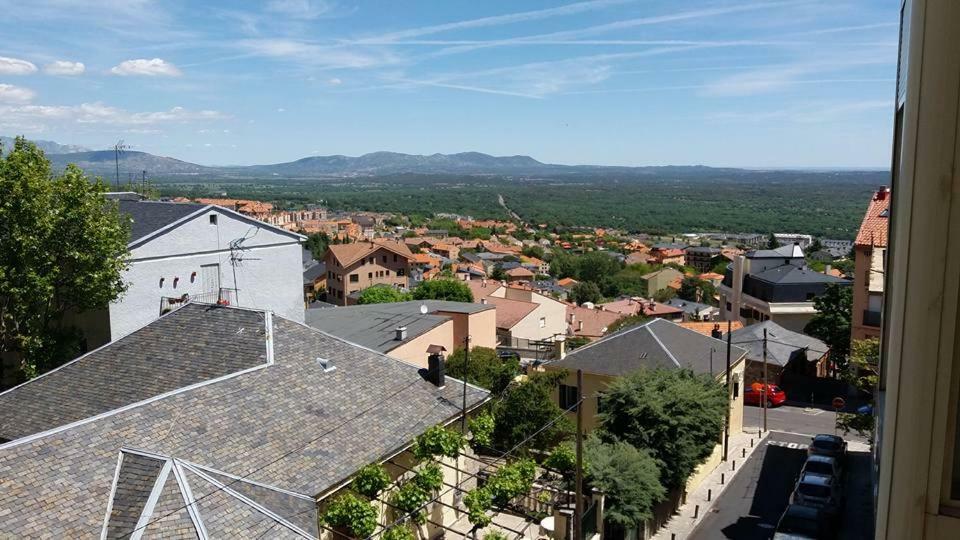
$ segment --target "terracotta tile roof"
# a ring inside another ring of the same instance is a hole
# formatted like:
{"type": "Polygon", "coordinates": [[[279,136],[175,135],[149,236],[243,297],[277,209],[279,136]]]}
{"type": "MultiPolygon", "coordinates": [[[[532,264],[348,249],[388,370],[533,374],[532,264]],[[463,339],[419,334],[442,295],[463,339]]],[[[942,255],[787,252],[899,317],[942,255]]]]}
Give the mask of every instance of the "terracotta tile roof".
{"type": "Polygon", "coordinates": [[[874,193],[863,219],[854,244],[858,246],[864,246],[887,247],[889,220],[889,205],[891,197],[890,190],[886,188],[882,188],[874,193]]]}
{"type": "Polygon", "coordinates": [[[481,298],[485,298],[501,287],[500,282],[489,280],[470,280],[466,282],[473,294],[475,301],[479,301],[481,298]]]}
{"type": "Polygon", "coordinates": [[[707,273],[699,274],[699,278],[703,280],[715,281],[716,280],[721,280],[725,277],[721,274],[712,272],[707,273]]]}
{"type": "Polygon", "coordinates": [[[570,333],[577,336],[596,337],[603,336],[611,325],[618,320],[624,317],[622,314],[598,309],[567,305],[567,319],[570,333]]]}
{"type": "Polygon", "coordinates": [[[567,277],[568,278],[563,278],[557,281],[557,285],[564,287],[571,287],[579,282],[573,278],[567,277]]]}
{"type": "Polygon", "coordinates": [[[503,329],[510,329],[532,312],[537,309],[538,305],[534,303],[490,296],[486,296],[486,302],[492,304],[496,307],[496,327],[503,329]]]}
{"type": "Polygon", "coordinates": [[[530,278],[534,277],[534,273],[527,269],[522,267],[517,267],[506,271],[505,273],[509,276],[513,277],[530,278]]]}
{"type": "Polygon", "coordinates": [[[411,259],[414,256],[407,246],[403,243],[387,240],[376,240],[372,241],[364,241],[347,244],[331,244],[327,250],[333,254],[343,267],[349,266],[355,262],[374,253],[381,248],[386,249],[401,256],[411,259]]]}
{"type": "MultiPolygon", "coordinates": [[[[727,321],[713,322],[691,322],[693,321],[677,323],[681,326],[697,332],[701,334],[709,336],[715,324],[720,324],[721,331],[726,335],[727,329],[727,321]]],[[[731,321],[731,331],[735,331],[743,328],[743,323],[740,321],[731,321]]]]}

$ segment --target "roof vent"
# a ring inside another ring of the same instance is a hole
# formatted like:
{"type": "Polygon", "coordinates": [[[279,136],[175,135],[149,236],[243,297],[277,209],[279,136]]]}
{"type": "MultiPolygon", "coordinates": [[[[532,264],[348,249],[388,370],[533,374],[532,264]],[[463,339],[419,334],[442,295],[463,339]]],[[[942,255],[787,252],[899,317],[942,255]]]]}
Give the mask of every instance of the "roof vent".
{"type": "Polygon", "coordinates": [[[646,359],[648,354],[647,352],[640,352],[638,358],[641,359],[646,359]]]}
{"type": "Polygon", "coordinates": [[[324,373],[327,373],[335,370],[337,368],[333,364],[331,360],[325,358],[317,357],[317,361],[321,368],[322,368],[324,373]]]}
{"type": "Polygon", "coordinates": [[[407,339],[407,327],[401,326],[396,328],[395,339],[397,341],[403,341],[407,339]]]}

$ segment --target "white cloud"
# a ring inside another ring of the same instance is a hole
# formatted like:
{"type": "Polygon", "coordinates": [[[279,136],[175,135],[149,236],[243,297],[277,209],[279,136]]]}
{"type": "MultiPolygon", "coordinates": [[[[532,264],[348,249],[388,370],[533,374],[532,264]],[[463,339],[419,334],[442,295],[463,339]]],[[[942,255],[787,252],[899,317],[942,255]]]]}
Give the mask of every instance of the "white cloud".
{"type": "MultiPolygon", "coordinates": [[[[855,67],[891,64],[895,59],[876,54],[859,55],[829,60],[822,60],[767,67],[727,76],[706,84],[704,91],[706,95],[729,97],[747,96],[778,91],[800,84],[809,84],[809,77],[823,73],[846,72],[855,67]]],[[[838,82],[853,79],[837,79],[838,82]]],[[[830,78],[822,82],[831,82],[830,78]]],[[[872,80],[864,78],[864,82],[872,80]]],[[[823,78],[818,76],[815,81],[823,78]]]]}
{"type": "Polygon", "coordinates": [[[252,54],[258,56],[287,59],[311,66],[322,68],[369,68],[397,62],[398,60],[391,52],[383,50],[369,50],[365,48],[323,45],[309,41],[281,38],[266,38],[240,40],[236,45],[252,54]]]}
{"type": "Polygon", "coordinates": [[[35,93],[29,89],[8,84],[4,84],[0,83],[0,103],[28,103],[35,97],[35,93]]]}
{"type": "Polygon", "coordinates": [[[0,74],[9,75],[23,75],[35,73],[37,69],[36,65],[28,61],[20,59],[0,56],[0,74]]]}
{"type": "Polygon", "coordinates": [[[179,106],[165,111],[145,112],[133,112],[103,104],[98,102],[66,106],[34,105],[20,105],[0,106],[0,126],[33,125],[45,123],[68,123],[125,126],[145,126],[168,123],[185,123],[225,119],[229,116],[217,111],[209,110],[192,111],[179,106]]]}
{"type": "Polygon", "coordinates": [[[81,62],[76,62],[61,60],[57,60],[45,66],[44,70],[47,74],[67,76],[79,75],[85,72],[85,65],[81,62]]]}
{"type": "Polygon", "coordinates": [[[314,19],[331,11],[331,5],[326,2],[317,0],[272,0],[266,4],[267,11],[304,19],[314,19]]]}
{"type": "Polygon", "coordinates": [[[284,108],[279,108],[275,111],[279,113],[283,113],[287,110],[284,108]]]}
{"type": "Polygon", "coordinates": [[[337,86],[342,84],[342,79],[338,78],[335,77],[328,80],[327,83],[334,86],[337,86]]]}
{"type": "Polygon", "coordinates": [[[132,75],[153,76],[179,76],[183,73],[175,66],[158,57],[151,59],[137,59],[124,61],[110,70],[114,75],[128,76],[132,75]]]}
{"type": "Polygon", "coordinates": [[[801,124],[834,124],[841,118],[847,117],[860,113],[885,109],[892,110],[893,104],[892,100],[865,100],[848,102],[811,102],[791,105],[785,108],[772,110],[728,111],[715,113],[707,116],[708,120],[727,122],[746,122],[753,123],[768,122],[774,120],[791,122],[801,124]]]}

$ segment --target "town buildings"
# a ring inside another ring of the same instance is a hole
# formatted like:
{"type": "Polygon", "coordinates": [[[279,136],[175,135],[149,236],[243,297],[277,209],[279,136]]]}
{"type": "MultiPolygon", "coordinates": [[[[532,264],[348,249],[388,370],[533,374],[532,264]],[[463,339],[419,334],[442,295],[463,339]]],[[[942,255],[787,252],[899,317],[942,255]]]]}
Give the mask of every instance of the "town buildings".
{"type": "Polygon", "coordinates": [[[684,276],[682,272],[670,267],[665,267],[641,276],[640,286],[641,290],[640,292],[641,296],[652,297],[662,290],[669,288],[679,289],[680,284],[684,276]]]}
{"type": "Polygon", "coordinates": [[[854,258],[855,266],[851,336],[853,340],[880,337],[881,316],[884,290],[884,278],[886,267],[890,204],[890,189],[883,187],[873,194],[854,243],[854,258]]]}
{"type": "Polygon", "coordinates": [[[546,351],[544,343],[556,343],[557,348],[567,334],[567,313],[566,304],[525,287],[507,286],[497,282],[485,280],[467,282],[471,289],[475,302],[494,305],[496,309],[496,319],[498,348],[515,350],[522,358],[537,360],[546,355],[554,355],[553,349],[546,351]]]}
{"type": "Polygon", "coordinates": [[[799,333],[816,313],[814,300],[825,292],[828,285],[850,286],[850,281],[815,271],[807,267],[802,249],[796,243],[771,250],[756,250],[737,258],[727,270],[719,289],[721,320],[739,320],[748,325],[772,319],[783,327],[799,333]]]}
{"type": "Polygon", "coordinates": [[[695,246],[686,248],[685,253],[685,261],[687,266],[691,266],[699,272],[710,272],[713,267],[721,261],[722,257],[720,248],[712,247],[705,247],[695,246]]]}
{"type": "Polygon", "coordinates": [[[378,239],[346,244],[331,244],[323,258],[327,269],[327,298],[329,302],[339,305],[350,305],[355,302],[350,296],[376,284],[404,289],[408,288],[410,271],[413,254],[403,242],[378,239]]]}
{"type": "MultiPolygon", "coordinates": [[[[771,320],[732,331],[730,338],[732,343],[747,350],[747,363],[744,378],[746,384],[764,381],[764,350],[766,350],[766,381],[770,384],[782,384],[791,374],[806,377],[827,377],[829,347],[819,339],[786,329],[771,320]]],[[[725,325],[720,325],[721,332],[725,330],[725,325]]]]}

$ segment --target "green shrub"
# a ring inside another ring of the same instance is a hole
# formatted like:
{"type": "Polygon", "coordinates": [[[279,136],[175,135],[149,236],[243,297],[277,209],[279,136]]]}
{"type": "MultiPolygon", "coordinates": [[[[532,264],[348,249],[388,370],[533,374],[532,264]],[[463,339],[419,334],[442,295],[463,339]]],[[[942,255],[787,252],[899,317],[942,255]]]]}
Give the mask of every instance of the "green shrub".
{"type": "Polygon", "coordinates": [[[489,447],[492,443],[492,436],[495,426],[495,420],[493,414],[487,410],[468,420],[468,425],[472,435],[471,446],[475,449],[482,447],[489,447]]]}
{"type": "Polygon", "coordinates": [[[423,465],[413,478],[413,482],[419,486],[424,490],[431,493],[439,490],[443,485],[443,472],[441,466],[435,462],[430,462],[423,465]]]}
{"type": "Polygon", "coordinates": [[[561,444],[555,447],[544,463],[545,466],[558,472],[565,475],[574,473],[576,468],[576,455],[574,449],[568,444],[561,444]]]}
{"type": "Polygon", "coordinates": [[[489,490],[484,487],[473,490],[467,493],[464,499],[464,503],[468,511],[468,520],[476,527],[483,527],[488,525],[493,519],[486,513],[492,509],[492,503],[493,499],[489,490]]]}
{"type": "Polygon", "coordinates": [[[370,464],[360,469],[352,481],[351,486],[353,490],[369,498],[374,498],[385,488],[390,484],[390,478],[387,472],[381,464],[370,464]]]}
{"type": "Polygon", "coordinates": [[[416,540],[416,537],[411,529],[405,524],[399,524],[385,531],[380,538],[383,540],[416,540]]]}
{"type": "Polygon", "coordinates": [[[460,433],[447,429],[442,426],[437,425],[430,428],[416,438],[412,450],[413,454],[420,460],[442,456],[453,458],[458,456],[460,449],[464,446],[464,441],[463,437],[460,433]]]}
{"type": "Polygon", "coordinates": [[[517,496],[528,493],[531,488],[536,472],[536,465],[531,459],[521,459],[503,466],[493,475],[489,479],[484,487],[491,494],[493,501],[500,505],[504,505],[517,496]]]}
{"type": "Polygon", "coordinates": [[[424,489],[414,481],[408,481],[401,485],[392,495],[390,499],[390,504],[397,508],[399,512],[410,515],[411,519],[418,524],[423,524],[426,519],[426,514],[422,511],[422,507],[430,500],[430,493],[424,489]]]}
{"type": "Polygon", "coordinates": [[[483,540],[508,540],[508,536],[499,531],[492,531],[487,533],[483,536],[483,540]]]}
{"type": "Polygon", "coordinates": [[[340,496],[332,501],[321,518],[324,523],[332,527],[338,527],[347,529],[356,537],[365,538],[371,535],[377,527],[378,509],[368,501],[349,493],[340,496]]]}

